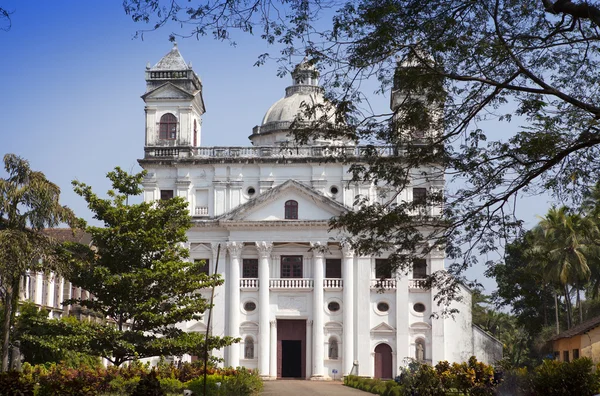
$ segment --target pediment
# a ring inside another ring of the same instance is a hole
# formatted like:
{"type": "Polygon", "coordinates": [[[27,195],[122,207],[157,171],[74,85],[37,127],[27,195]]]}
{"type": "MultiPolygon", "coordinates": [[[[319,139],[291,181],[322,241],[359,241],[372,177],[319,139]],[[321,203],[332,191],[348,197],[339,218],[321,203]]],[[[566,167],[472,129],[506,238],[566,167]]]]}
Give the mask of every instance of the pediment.
{"type": "Polygon", "coordinates": [[[190,332],[203,332],[205,333],[207,329],[207,327],[205,323],[199,321],[188,327],[187,331],[190,332]]]}
{"type": "Polygon", "coordinates": [[[240,324],[240,328],[244,333],[253,332],[258,332],[258,327],[259,327],[257,322],[249,321],[245,321],[240,324]]]}
{"type": "Polygon", "coordinates": [[[383,322],[378,325],[374,327],[371,329],[371,333],[387,334],[394,333],[397,331],[393,328],[393,327],[386,323],[383,322]]]}
{"type": "Polygon", "coordinates": [[[425,322],[418,322],[411,324],[410,327],[411,330],[429,330],[431,329],[431,325],[425,322]]]}
{"type": "Polygon", "coordinates": [[[171,83],[169,81],[155,89],[142,95],[142,99],[146,100],[151,99],[181,99],[190,100],[194,99],[194,95],[171,83]]]}
{"type": "Polygon", "coordinates": [[[212,249],[204,243],[191,243],[190,250],[190,252],[205,252],[213,254],[212,253],[212,249]]]}
{"type": "Polygon", "coordinates": [[[224,221],[284,221],[288,222],[303,221],[328,220],[333,217],[338,216],[347,210],[344,206],[306,185],[295,180],[289,180],[284,183],[268,190],[220,217],[219,220],[224,221]],[[298,201],[298,220],[285,220],[285,202],[290,200],[298,201]]]}

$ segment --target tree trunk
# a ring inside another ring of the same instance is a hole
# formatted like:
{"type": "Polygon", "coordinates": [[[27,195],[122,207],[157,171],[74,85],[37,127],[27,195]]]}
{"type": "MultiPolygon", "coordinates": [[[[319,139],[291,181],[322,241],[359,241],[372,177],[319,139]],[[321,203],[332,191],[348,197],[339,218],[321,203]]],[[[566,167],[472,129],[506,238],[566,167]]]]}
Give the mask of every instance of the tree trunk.
{"type": "Polygon", "coordinates": [[[563,292],[564,294],[566,307],[567,315],[567,329],[570,329],[572,326],[572,314],[570,296],[568,291],[568,287],[566,284],[563,288],[563,292]]]}
{"type": "Polygon", "coordinates": [[[4,312],[2,332],[2,361],[1,368],[2,372],[8,371],[9,367],[9,356],[10,334],[10,329],[12,313],[12,296],[14,293],[12,290],[12,285],[7,285],[3,302],[4,304],[4,312]]]}
{"type": "Polygon", "coordinates": [[[556,327],[556,334],[558,335],[560,332],[559,318],[558,301],[558,294],[555,290],[555,309],[556,327]]]}
{"type": "Polygon", "coordinates": [[[544,324],[544,326],[548,326],[548,315],[545,297],[546,297],[545,290],[546,292],[546,286],[544,282],[543,287],[542,302],[543,306],[544,324]]]}
{"type": "Polygon", "coordinates": [[[583,316],[581,303],[580,296],[580,290],[581,289],[577,288],[577,293],[576,297],[577,299],[577,304],[579,312],[579,324],[583,323],[583,316]]]}

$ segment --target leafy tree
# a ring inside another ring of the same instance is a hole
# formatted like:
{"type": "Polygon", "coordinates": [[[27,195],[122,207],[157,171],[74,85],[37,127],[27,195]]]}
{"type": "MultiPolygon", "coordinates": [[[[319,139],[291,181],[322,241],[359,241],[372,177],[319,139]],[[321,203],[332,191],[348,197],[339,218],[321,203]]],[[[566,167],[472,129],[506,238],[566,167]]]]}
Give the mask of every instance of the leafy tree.
{"type": "Polygon", "coordinates": [[[532,249],[541,255],[540,265],[546,279],[551,282],[562,290],[567,310],[567,327],[572,327],[572,306],[569,285],[574,285],[577,293],[577,302],[580,303],[579,290],[581,284],[586,282],[590,279],[591,271],[588,265],[587,256],[591,253],[589,247],[598,234],[598,230],[593,222],[589,218],[570,212],[567,207],[563,206],[559,208],[552,207],[544,217],[540,219],[538,225],[533,231],[534,236],[532,249]]]}
{"type": "MultiPolygon", "coordinates": [[[[433,229],[411,214],[412,207],[390,200],[382,206],[365,206],[336,220],[332,225],[349,230],[358,253],[395,249],[422,254],[422,245],[444,249],[457,264],[450,269],[457,273],[476,261],[474,253],[496,250],[498,237],[510,238],[522,223],[514,217],[511,205],[521,196],[548,191],[568,201],[580,199],[583,192],[598,179],[600,100],[598,86],[600,9],[596,1],[554,0],[428,0],[335,0],[324,2],[310,0],[182,2],[162,0],[124,0],[124,8],[134,21],[148,24],[148,30],[156,30],[172,22],[181,28],[170,37],[213,35],[216,39],[234,41],[235,30],[258,34],[269,43],[280,45],[281,54],[259,54],[258,65],[272,57],[289,62],[293,55],[308,56],[309,62],[323,71],[328,90],[337,109],[338,128],[307,128],[294,131],[299,142],[318,134],[341,135],[362,143],[391,145],[391,157],[375,149],[365,150],[362,159],[367,166],[353,165],[353,181],[372,180],[397,192],[410,186],[412,175],[427,173],[430,164],[441,164],[447,180],[456,185],[451,194],[430,197],[432,205],[444,199],[443,222],[433,229]],[[372,111],[362,90],[365,80],[378,80],[380,93],[394,92],[392,112],[385,114],[372,111]],[[516,120],[515,128],[491,128],[491,124],[516,120]],[[423,132],[418,145],[411,144],[412,133],[423,132]],[[415,239],[415,231],[424,235],[415,239]]],[[[411,260],[394,256],[395,266],[407,265],[411,260]]]]}
{"type": "MultiPolygon", "coordinates": [[[[130,175],[117,168],[107,175],[115,189],[108,192],[108,200],[98,197],[87,184],[73,181],[75,192],[85,199],[95,218],[103,223],[104,227],[87,226],[86,231],[92,236],[93,248],[81,245],[67,244],[64,253],[71,265],[72,272],[69,276],[71,282],[91,293],[91,299],[76,298],[66,301],[67,304],[76,304],[95,313],[101,318],[107,318],[107,323],[88,323],[89,331],[80,333],[81,338],[73,340],[83,351],[104,357],[117,366],[132,359],[163,355],[200,354],[205,342],[204,334],[184,332],[174,325],[181,322],[201,319],[203,312],[211,307],[198,290],[220,285],[224,282],[218,275],[207,276],[203,271],[204,263],[190,261],[185,247],[186,233],[191,224],[187,203],[181,198],[127,205],[129,195],[141,194],[140,184],[146,172],[130,175]]],[[[220,348],[233,342],[231,338],[212,337],[209,341],[209,348],[220,348]]]]}
{"type": "Polygon", "coordinates": [[[42,172],[32,170],[27,161],[13,154],[6,154],[3,159],[7,178],[0,178],[0,294],[4,308],[1,326],[2,332],[2,370],[8,370],[9,342],[17,306],[21,278],[28,269],[60,270],[60,264],[53,255],[55,243],[52,238],[40,232],[43,228],[56,226],[63,222],[74,223],[74,216],[71,210],[59,204],[60,190],[58,186],[48,180],[42,172]]]}
{"type": "Polygon", "coordinates": [[[518,323],[525,328],[528,333],[532,335],[538,334],[544,326],[548,326],[552,321],[554,306],[553,302],[554,298],[553,294],[554,288],[550,282],[544,277],[544,273],[532,264],[530,254],[533,236],[532,232],[527,232],[523,236],[506,246],[504,262],[496,264],[488,269],[485,276],[494,277],[498,287],[492,295],[492,299],[495,305],[500,308],[508,307],[515,316],[518,323]]]}
{"type": "Polygon", "coordinates": [[[77,368],[83,364],[92,367],[101,364],[99,357],[85,354],[75,351],[75,339],[87,339],[86,333],[90,327],[71,316],[58,319],[49,319],[47,310],[39,307],[30,302],[23,302],[19,308],[19,315],[16,320],[12,337],[13,343],[19,341],[19,349],[24,361],[33,365],[51,362],[57,363],[62,362],[69,367],[77,368]],[[61,340],[70,340],[67,343],[61,340]],[[63,330],[57,332],[57,328],[63,330]]]}

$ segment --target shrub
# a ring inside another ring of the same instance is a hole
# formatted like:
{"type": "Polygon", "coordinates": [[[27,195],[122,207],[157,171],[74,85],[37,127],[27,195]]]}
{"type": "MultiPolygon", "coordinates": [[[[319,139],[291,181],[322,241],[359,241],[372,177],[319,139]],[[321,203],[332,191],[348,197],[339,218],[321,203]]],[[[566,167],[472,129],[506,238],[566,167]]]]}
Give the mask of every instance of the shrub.
{"type": "Polygon", "coordinates": [[[141,378],[137,376],[130,378],[126,378],[120,376],[109,382],[109,391],[114,393],[121,394],[125,394],[129,395],[134,391],[141,379],[141,378]]]}
{"type": "Polygon", "coordinates": [[[0,373],[0,395],[11,396],[34,396],[34,387],[35,383],[19,372],[15,371],[10,371],[6,372],[0,373]]]}
{"type": "Polygon", "coordinates": [[[253,371],[242,367],[238,369],[236,374],[226,377],[226,380],[223,385],[225,390],[225,394],[244,396],[257,395],[262,391],[263,383],[259,376],[257,371],[253,371]]]}
{"type": "Polygon", "coordinates": [[[160,382],[158,380],[156,371],[152,370],[149,374],[145,375],[140,381],[130,396],[165,396],[165,392],[161,388],[160,382]]]}
{"type": "Polygon", "coordinates": [[[99,392],[106,391],[108,387],[106,381],[105,370],[101,368],[96,368],[82,367],[78,369],[67,368],[66,366],[58,365],[53,364],[46,372],[39,374],[39,388],[37,392],[37,396],[97,396],[99,392]]]}
{"type": "MultiPolygon", "coordinates": [[[[206,390],[207,388],[206,396],[218,395],[219,389],[220,387],[227,377],[219,375],[212,374],[207,376],[206,381],[206,390]]],[[[204,380],[203,376],[195,379],[187,382],[184,384],[185,388],[190,390],[196,395],[204,395],[204,380]]]]}
{"type": "Polygon", "coordinates": [[[163,378],[159,379],[161,389],[166,393],[168,394],[170,393],[174,393],[181,394],[185,388],[183,383],[177,379],[175,378],[163,378]]]}
{"type": "Polygon", "coordinates": [[[570,395],[591,396],[597,393],[600,387],[598,372],[592,372],[593,364],[589,358],[581,358],[569,363],[552,360],[546,360],[534,370],[523,393],[527,395],[562,396],[570,395]]]}

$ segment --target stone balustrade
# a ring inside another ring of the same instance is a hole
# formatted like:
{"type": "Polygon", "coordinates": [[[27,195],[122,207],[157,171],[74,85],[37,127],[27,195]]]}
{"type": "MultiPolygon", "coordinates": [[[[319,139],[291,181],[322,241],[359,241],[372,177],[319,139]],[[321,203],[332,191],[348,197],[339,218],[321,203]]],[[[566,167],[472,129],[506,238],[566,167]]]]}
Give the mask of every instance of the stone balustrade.
{"type": "Polygon", "coordinates": [[[379,279],[372,279],[371,282],[371,289],[382,289],[386,290],[391,289],[393,290],[397,288],[397,280],[393,278],[379,279]]]}
{"type": "Polygon", "coordinates": [[[207,206],[203,206],[199,207],[195,207],[194,215],[197,216],[207,216],[209,215],[208,208],[207,206]]]}
{"type": "Polygon", "coordinates": [[[402,155],[391,146],[306,146],[292,147],[270,146],[230,147],[204,147],[192,148],[179,146],[175,147],[167,147],[147,146],[145,149],[146,158],[178,158],[201,159],[268,158],[270,157],[279,158],[300,158],[323,157],[340,157],[344,156],[355,157],[363,157],[368,151],[373,150],[380,156],[388,157],[402,155]]]}
{"type": "Polygon", "coordinates": [[[428,288],[427,281],[424,279],[410,279],[409,282],[409,287],[410,289],[414,289],[427,290],[428,288]]]}
{"type": "Polygon", "coordinates": [[[325,278],[323,281],[323,287],[327,289],[341,289],[343,286],[343,280],[340,278],[325,278]]]}
{"type": "Polygon", "coordinates": [[[313,279],[309,278],[273,278],[269,281],[271,289],[312,289],[314,284],[313,279]]]}
{"type": "Polygon", "coordinates": [[[259,285],[259,281],[258,278],[241,278],[240,281],[240,288],[247,289],[258,289],[259,285]]]}

